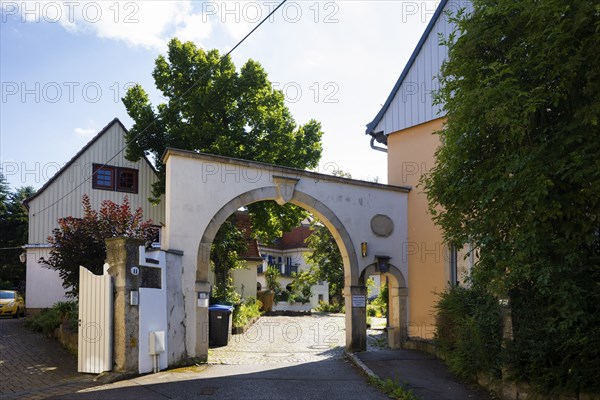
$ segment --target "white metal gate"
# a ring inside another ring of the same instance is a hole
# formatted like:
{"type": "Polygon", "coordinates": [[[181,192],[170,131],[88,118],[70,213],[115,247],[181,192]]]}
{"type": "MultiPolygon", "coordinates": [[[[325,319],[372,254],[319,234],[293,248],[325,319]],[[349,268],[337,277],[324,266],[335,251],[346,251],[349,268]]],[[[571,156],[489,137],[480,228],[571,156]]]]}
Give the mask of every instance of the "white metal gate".
{"type": "Polygon", "coordinates": [[[95,275],[85,268],[80,266],[79,291],[79,318],[78,341],[78,372],[89,373],[99,373],[112,370],[112,352],[113,300],[113,294],[111,276],[107,273],[105,264],[105,270],[103,275],[95,275]]]}

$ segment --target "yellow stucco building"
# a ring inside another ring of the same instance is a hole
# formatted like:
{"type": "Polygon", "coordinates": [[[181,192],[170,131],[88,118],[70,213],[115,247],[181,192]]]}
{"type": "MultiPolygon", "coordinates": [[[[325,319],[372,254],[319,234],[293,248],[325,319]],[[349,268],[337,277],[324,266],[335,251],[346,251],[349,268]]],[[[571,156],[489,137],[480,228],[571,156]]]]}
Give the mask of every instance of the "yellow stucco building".
{"type": "Polygon", "coordinates": [[[437,9],[384,105],[374,119],[367,126],[366,134],[371,135],[372,149],[388,152],[388,184],[413,187],[408,197],[408,242],[403,244],[408,263],[409,313],[408,335],[412,337],[431,338],[435,328],[434,307],[441,292],[450,284],[463,283],[466,273],[473,263],[473,256],[465,257],[466,251],[457,252],[448,248],[444,243],[441,230],[434,223],[428,210],[428,201],[420,182],[421,176],[433,167],[435,162],[435,152],[441,141],[434,132],[442,129],[445,120],[443,110],[434,100],[434,94],[439,85],[437,77],[448,52],[446,47],[439,44],[439,35],[447,37],[452,31],[453,25],[448,19],[446,12],[469,6],[469,2],[442,1],[437,9]]]}

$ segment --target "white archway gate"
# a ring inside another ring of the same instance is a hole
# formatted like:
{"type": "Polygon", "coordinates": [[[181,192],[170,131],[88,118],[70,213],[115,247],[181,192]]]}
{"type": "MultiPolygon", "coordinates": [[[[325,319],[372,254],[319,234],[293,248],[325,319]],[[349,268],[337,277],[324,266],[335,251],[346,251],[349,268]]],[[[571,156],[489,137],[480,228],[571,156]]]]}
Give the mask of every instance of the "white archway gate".
{"type": "Polygon", "coordinates": [[[395,313],[391,320],[393,331],[401,332],[408,322],[405,284],[408,274],[406,250],[407,236],[407,196],[409,188],[372,183],[255,162],[174,149],[168,149],[162,159],[166,164],[166,225],[163,229],[162,248],[167,250],[167,271],[169,335],[169,365],[187,357],[208,358],[208,310],[202,298],[210,289],[208,281],[210,248],[217,231],[226,218],[242,206],[265,200],[274,200],[281,204],[292,203],[304,208],[318,217],[331,231],[343,256],[345,275],[346,347],[352,351],[366,350],[366,314],[365,301],[366,289],[361,278],[362,272],[375,262],[375,256],[388,256],[398,273],[398,294],[402,300],[402,307],[392,307],[395,313]],[[367,255],[362,254],[361,243],[366,243],[367,255]]]}

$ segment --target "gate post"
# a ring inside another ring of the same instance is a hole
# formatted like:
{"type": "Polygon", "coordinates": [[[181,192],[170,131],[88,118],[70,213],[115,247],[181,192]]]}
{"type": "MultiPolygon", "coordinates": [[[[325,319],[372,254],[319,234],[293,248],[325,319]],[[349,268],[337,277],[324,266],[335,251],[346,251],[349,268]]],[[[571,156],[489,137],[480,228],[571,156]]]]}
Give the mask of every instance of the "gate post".
{"type": "Polygon", "coordinates": [[[107,272],[114,278],[114,311],[113,315],[114,327],[113,354],[114,372],[127,372],[138,373],[139,367],[139,288],[141,284],[141,274],[139,274],[139,259],[138,247],[144,244],[142,240],[119,237],[105,239],[107,252],[106,261],[110,266],[107,272]]]}
{"type": "Polygon", "coordinates": [[[367,332],[366,317],[366,298],[367,290],[366,286],[351,286],[344,289],[346,318],[346,349],[351,352],[366,351],[367,332]]]}
{"type": "Polygon", "coordinates": [[[398,287],[396,283],[388,282],[388,346],[392,349],[398,349],[402,348],[403,344],[407,339],[408,332],[407,331],[406,318],[408,289],[405,287],[398,287]]]}

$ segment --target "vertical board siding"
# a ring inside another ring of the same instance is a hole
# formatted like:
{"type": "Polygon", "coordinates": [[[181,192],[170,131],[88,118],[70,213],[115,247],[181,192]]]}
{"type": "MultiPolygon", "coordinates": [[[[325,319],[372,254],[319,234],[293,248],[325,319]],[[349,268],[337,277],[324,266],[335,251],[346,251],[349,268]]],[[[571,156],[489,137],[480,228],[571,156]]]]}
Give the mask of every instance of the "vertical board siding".
{"type": "Polygon", "coordinates": [[[448,58],[448,48],[439,44],[439,34],[447,38],[454,28],[454,24],[449,21],[446,11],[455,12],[464,7],[468,13],[473,9],[470,1],[462,0],[451,0],[446,3],[444,10],[435,23],[432,30],[428,36],[390,104],[381,119],[374,128],[373,132],[383,131],[386,135],[401,130],[439,118],[444,115],[441,105],[433,105],[434,94],[439,88],[439,82],[437,77],[440,72],[442,64],[448,58]]]}
{"type": "Polygon", "coordinates": [[[111,276],[107,274],[96,276],[84,267],[80,267],[79,318],[78,343],[78,372],[89,373],[99,373],[112,370],[112,310],[113,309],[111,276]]]}
{"type": "Polygon", "coordinates": [[[104,134],[100,137],[68,167],[39,195],[30,201],[29,244],[47,243],[47,238],[58,225],[57,219],[69,216],[82,217],[81,199],[84,194],[89,195],[93,209],[99,209],[103,200],[110,200],[120,205],[126,195],[129,199],[133,210],[141,206],[144,212],[144,219],[151,219],[157,224],[164,223],[164,203],[154,207],[148,200],[151,192],[151,184],[158,180],[153,170],[144,159],[134,163],[125,159],[123,150],[115,158],[115,154],[125,147],[124,131],[119,123],[113,123],[104,134]],[[93,163],[133,168],[138,170],[138,194],[93,189],[91,177],[93,163]],[[80,187],[76,186],[87,179],[80,187]],[[60,199],[68,193],[67,197],[60,199]]]}

